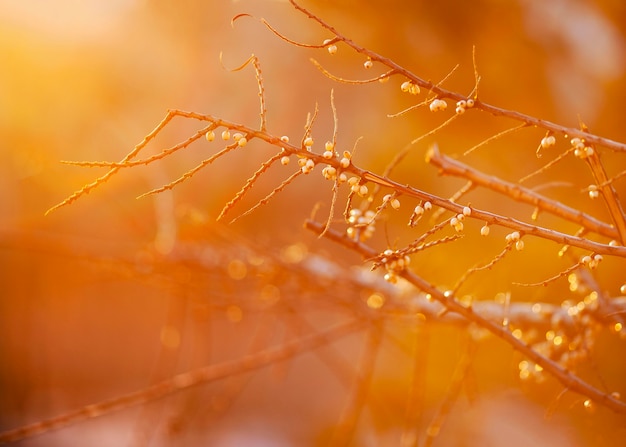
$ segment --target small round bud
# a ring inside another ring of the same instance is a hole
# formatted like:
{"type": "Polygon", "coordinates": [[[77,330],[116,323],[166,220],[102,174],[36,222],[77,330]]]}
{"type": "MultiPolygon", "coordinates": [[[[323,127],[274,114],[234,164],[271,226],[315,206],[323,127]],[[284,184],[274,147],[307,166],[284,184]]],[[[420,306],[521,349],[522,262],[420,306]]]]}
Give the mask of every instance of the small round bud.
{"type": "Polygon", "coordinates": [[[429,107],[432,112],[442,111],[446,109],[447,107],[447,102],[444,100],[436,98],[430,103],[429,107]]]}
{"type": "Polygon", "coordinates": [[[312,137],[306,137],[304,141],[303,140],[303,145],[308,148],[309,148],[313,145],[314,141],[312,137]]]}
{"type": "Polygon", "coordinates": [[[323,45],[328,45],[327,47],[327,51],[332,55],[336,53],[337,51],[337,46],[334,44],[330,44],[332,41],[332,39],[326,39],[325,41],[324,39],[323,45]]]}
{"type": "Polygon", "coordinates": [[[552,135],[550,135],[543,138],[542,138],[541,142],[541,146],[543,149],[547,149],[554,146],[556,142],[556,138],[552,135]]]}
{"type": "Polygon", "coordinates": [[[516,231],[506,235],[506,241],[509,243],[517,241],[520,239],[520,233],[516,231]]]}
{"type": "Polygon", "coordinates": [[[242,137],[237,140],[237,143],[239,147],[244,147],[247,143],[247,138],[242,136],[242,137]]]}
{"type": "Polygon", "coordinates": [[[488,236],[490,231],[490,230],[489,226],[485,225],[481,228],[480,232],[482,236],[488,236]]]}
{"type": "Polygon", "coordinates": [[[431,202],[427,201],[423,204],[424,209],[427,211],[431,210],[432,209],[432,205],[431,202]]]}
{"type": "Polygon", "coordinates": [[[368,69],[372,68],[373,64],[373,62],[369,59],[364,62],[364,68],[368,69]]]}
{"type": "Polygon", "coordinates": [[[589,413],[594,413],[596,409],[596,405],[594,403],[591,399],[588,399],[583,402],[583,406],[585,410],[589,413]]]}
{"type": "Polygon", "coordinates": [[[465,108],[463,107],[458,106],[457,108],[456,106],[455,112],[457,115],[461,115],[461,114],[465,113],[465,108]]]}
{"type": "Polygon", "coordinates": [[[471,208],[467,206],[463,208],[463,215],[468,216],[472,215],[471,214],[471,208]]]}
{"type": "Polygon", "coordinates": [[[398,279],[397,280],[397,276],[393,273],[389,272],[384,275],[385,282],[386,281],[392,284],[396,284],[398,279]]]}
{"type": "Polygon", "coordinates": [[[283,156],[280,160],[281,164],[286,166],[287,165],[289,164],[290,160],[291,159],[287,156],[283,156]]]}
{"type": "Polygon", "coordinates": [[[207,132],[205,136],[207,141],[211,142],[212,141],[215,139],[215,134],[213,130],[211,130],[207,132]]]}
{"type": "Polygon", "coordinates": [[[222,139],[226,141],[227,140],[229,140],[231,135],[229,131],[230,130],[224,130],[221,135],[222,139]]]}
{"type": "Polygon", "coordinates": [[[288,143],[289,141],[289,137],[285,135],[284,135],[280,137],[280,140],[285,143],[288,143]]]}
{"type": "Polygon", "coordinates": [[[475,100],[473,99],[468,99],[466,102],[466,103],[467,108],[471,108],[474,107],[475,103],[475,100]]]}
{"type": "Polygon", "coordinates": [[[313,169],[315,165],[315,163],[313,160],[309,159],[304,159],[306,160],[305,164],[301,167],[302,172],[305,174],[309,174],[313,169]]]}
{"type": "Polygon", "coordinates": [[[325,166],[322,171],[322,175],[327,179],[330,180],[334,180],[337,176],[337,171],[335,167],[331,166],[325,166]]]}

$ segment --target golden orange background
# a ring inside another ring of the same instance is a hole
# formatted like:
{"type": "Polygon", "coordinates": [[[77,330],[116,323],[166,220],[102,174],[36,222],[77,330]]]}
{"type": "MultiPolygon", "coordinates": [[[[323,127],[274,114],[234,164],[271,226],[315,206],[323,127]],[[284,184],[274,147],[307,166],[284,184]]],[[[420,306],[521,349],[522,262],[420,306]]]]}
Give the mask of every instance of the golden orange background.
{"type": "MultiPolygon", "coordinates": [[[[159,163],[122,172],[87,196],[44,217],[45,211],[105,171],[60,164],[60,160],[120,160],[172,109],[195,111],[258,127],[259,106],[253,69],[229,72],[254,53],[261,61],[267,105],[268,131],[300,140],[307,114],[319,104],[320,113],[312,134],[320,143],[332,137],[333,122],[329,97],[333,88],[339,120],[339,146],[350,149],[360,136],[355,164],[379,173],[408,142],[442,123],[442,117],[422,110],[388,118],[416,101],[399,90],[400,79],[363,86],[337,84],[322,76],[308,60],[312,56],[340,77],[364,79],[381,70],[364,71],[363,58],[340,45],[338,53],[294,48],[270,33],[260,22],[242,16],[231,28],[230,19],[241,12],[261,17],[298,42],[319,43],[330,36],[283,1],[262,0],[173,2],[142,0],[0,2],[0,430],[7,430],[138,389],[178,372],[244,355],[259,337],[259,327],[289,326],[296,318],[280,311],[248,314],[237,304],[253,295],[273,298],[275,290],[256,283],[243,285],[239,250],[228,245],[241,236],[289,258],[309,251],[329,255],[341,265],[359,265],[361,259],[301,229],[316,202],[324,202],[319,215],[327,216],[331,185],[318,174],[299,179],[270,203],[223,231],[210,222],[273,150],[257,142],[214,163],[169,193],[135,200],[137,195],[172,181],[219,149],[203,140],[159,163]],[[187,257],[200,252],[207,265],[194,265],[187,257]],[[226,258],[220,268],[206,260],[226,258]]],[[[575,127],[582,121],[596,134],[625,141],[623,108],[626,97],[626,3],[619,1],[381,1],[319,1],[302,3],[356,42],[400,63],[423,78],[438,81],[460,64],[444,86],[468,95],[474,84],[472,52],[475,46],[482,101],[575,127]]],[[[22,446],[91,445],[324,445],[349,392],[314,355],[256,373],[242,382],[221,382],[190,390],[143,409],[132,408],[23,441],[22,446]]],[[[520,385],[516,374],[519,356],[498,340],[480,342],[474,368],[478,397],[471,402],[462,396],[434,445],[617,445],[626,438],[626,420],[601,408],[591,415],[583,411],[577,396],[569,396],[552,413],[549,409],[562,389],[556,383],[520,385]]],[[[437,326],[425,330],[389,323],[396,342],[383,340],[371,389],[383,406],[372,401],[362,413],[353,445],[398,445],[413,353],[422,352],[426,366],[423,429],[445,395],[463,345],[462,330],[437,326]],[[425,353],[413,346],[423,330],[425,353]]],[[[476,113],[419,143],[391,177],[447,198],[463,185],[463,180],[443,178],[423,161],[427,148],[436,141],[443,153],[458,156],[474,144],[516,123],[476,113]]],[[[526,256],[512,256],[491,276],[475,277],[463,290],[488,300],[515,282],[538,282],[568,267],[555,256],[559,248],[550,243],[529,244],[526,256]]],[[[545,164],[534,155],[542,131],[530,130],[482,148],[462,161],[512,182],[545,164]]],[[[414,267],[430,281],[448,288],[473,263],[487,261],[501,249],[502,238],[488,242],[474,238],[416,258],[414,267]]],[[[607,220],[605,207],[580,193],[593,179],[582,167],[568,160],[526,186],[562,182],[548,189],[549,195],[607,220]]],[[[624,343],[607,334],[599,340],[593,364],[585,370],[595,385],[626,394],[624,343]]],[[[407,226],[410,203],[378,230],[375,245],[406,244],[416,237],[407,226]]],[[[336,316],[317,302],[325,295],[302,282],[299,316],[323,326],[336,316]]],[[[532,209],[487,193],[470,196],[476,205],[528,221],[532,209]]],[[[151,154],[183,140],[201,127],[177,118],[145,152],[151,154]]],[[[233,218],[264,196],[293,170],[272,169],[231,213],[233,218]]],[[[565,281],[547,288],[515,289],[513,300],[560,303],[565,281]]],[[[623,261],[609,259],[597,275],[612,296],[626,280],[623,261]]],[[[336,349],[350,365],[357,365],[363,345],[362,334],[337,344],[336,349]]],[[[621,154],[606,153],[605,162],[612,176],[626,168],[621,154]]],[[[543,223],[571,233],[577,229],[546,218],[543,223]]],[[[623,181],[615,187],[626,193],[623,181]]]]}

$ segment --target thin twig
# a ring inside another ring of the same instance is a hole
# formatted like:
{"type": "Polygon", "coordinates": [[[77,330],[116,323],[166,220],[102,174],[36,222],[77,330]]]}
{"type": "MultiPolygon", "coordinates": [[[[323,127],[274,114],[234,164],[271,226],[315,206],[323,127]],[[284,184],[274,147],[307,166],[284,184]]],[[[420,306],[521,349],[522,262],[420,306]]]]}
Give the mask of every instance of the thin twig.
{"type": "MultiPolygon", "coordinates": [[[[66,205],[69,205],[82,196],[87,194],[97,187],[109,180],[111,177],[119,171],[119,167],[113,167],[105,174],[95,180],[95,181],[84,186],[61,202],[48,209],[45,213],[46,215],[66,205]]],[[[140,151],[177,115],[174,111],[169,111],[165,117],[154,130],[144,137],[144,139],[130,152],[122,159],[121,163],[123,164],[128,162],[137,156],[140,151]]]]}
{"type": "Polygon", "coordinates": [[[260,168],[247,180],[245,184],[235,195],[223,208],[217,218],[217,221],[221,220],[234,205],[253,187],[255,182],[259,179],[261,175],[267,171],[273,163],[280,159],[284,155],[282,151],[273,156],[262,164],[260,168]]]}
{"type": "Polygon", "coordinates": [[[294,181],[294,179],[303,173],[300,169],[290,176],[271,192],[253,206],[243,213],[235,218],[230,222],[231,224],[240,219],[248,215],[261,206],[266,204],[276,195],[280,192],[288,185],[294,181]]]}

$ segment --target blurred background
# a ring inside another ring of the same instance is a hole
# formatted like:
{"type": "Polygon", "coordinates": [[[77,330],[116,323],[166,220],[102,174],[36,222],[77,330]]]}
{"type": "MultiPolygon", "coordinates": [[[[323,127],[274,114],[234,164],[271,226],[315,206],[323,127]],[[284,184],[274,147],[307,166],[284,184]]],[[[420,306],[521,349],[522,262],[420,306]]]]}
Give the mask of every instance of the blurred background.
{"type": "MultiPolygon", "coordinates": [[[[331,36],[284,1],[261,0],[172,2],[147,0],[76,1],[68,0],[16,2],[0,0],[0,323],[0,430],[11,429],[129,392],[191,368],[233,359],[288,338],[309,325],[320,328],[353,314],[346,302],[363,303],[363,291],[336,283],[323,287],[297,269],[289,275],[280,270],[314,253],[331,258],[344,267],[361,264],[360,258],[308,233],[301,225],[320,201],[319,218],[325,219],[331,198],[330,185],[318,174],[300,178],[268,204],[228,228],[213,224],[222,207],[275,150],[257,142],[222,158],[170,192],[137,200],[138,195],[172,181],[222,147],[202,140],[159,163],[120,172],[87,196],[44,217],[45,211],[106,171],[60,164],[60,160],[120,160],[160,122],[169,108],[194,111],[257,127],[259,122],[258,91],[252,67],[231,73],[253,53],[260,59],[267,103],[268,131],[299,142],[308,113],[320,106],[312,136],[319,142],[332,138],[331,88],[339,117],[338,147],[350,150],[360,136],[355,164],[379,173],[406,144],[440,124],[445,118],[422,109],[389,119],[416,101],[400,91],[400,79],[360,86],[333,83],[308,61],[312,57],[337,76],[361,80],[383,72],[379,66],[365,72],[362,58],[340,44],[337,54],[296,48],[280,40],[257,21],[243,16],[231,27],[231,19],[240,12],[262,17],[287,36],[301,42],[320,43],[331,36]],[[272,273],[263,273],[255,259],[266,252],[275,255],[272,273]]],[[[438,82],[459,65],[443,86],[468,95],[474,86],[472,51],[475,46],[482,101],[574,127],[583,121],[593,133],[624,142],[623,108],[626,97],[626,3],[619,0],[402,1],[374,2],[317,0],[301,3],[359,44],[386,56],[424,78],[438,82]]],[[[21,446],[196,445],[326,445],[349,391],[317,356],[311,354],[248,377],[199,387],[143,408],[134,408],[20,442],[21,446]]],[[[586,413],[574,395],[555,403],[561,389],[554,381],[520,386],[517,365],[520,358],[500,341],[481,342],[474,358],[475,398],[461,397],[434,445],[613,445],[626,438],[626,420],[602,409],[586,413]]],[[[389,322],[392,339],[381,341],[371,392],[377,396],[363,409],[353,445],[398,445],[414,355],[424,355],[421,433],[443,400],[464,345],[464,332],[444,325],[420,328],[389,322]]],[[[416,145],[391,178],[443,196],[451,196],[465,181],[440,177],[423,159],[430,144],[437,142],[442,152],[455,157],[486,138],[517,123],[474,112],[416,145]]],[[[569,262],[555,258],[559,247],[538,241],[524,254],[502,262],[492,275],[470,279],[462,291],[486,300],[511,289],[510,282],[538,282],[565,269],[569,262]]],[[[490,174],[515,182],[567,148],[564,142],[540,159],[534,155],[543,132],[530,129],[490,144],[461,160],[490,174]]],[[[414,265],[427,280],[448,288],[473,264],[487,261],[500,251],[505,230],[494,229],[494,240],[471,238],[415,258],[414,265]]],[[[606,210],[583,191],[593,178],[579,163],[567,160],[526,184],[608,222],[606,210]]],[[[626,395],[624,344],[608,334],[600,338],[586,377],[598,387],[626,395]]],[[[417,236],[406,224],[414,204],[409,203],[377,229],[374,247],[403,246],[417,236]]],[[[230,213],[233,218],[261,199],[293,171],[293,165],[271,169],[230,213]]],[[[467,198],[476,206],[529,221],[532,208],[478,191],[467,198]]],[[[145,151],[151,155],[192,135],[203,124],[176,118],[145,151]]],[[[513,289],[513,301],[561,303],[566,280],[546,288],[513,289]]],[[[612,297],[624,281],[624,262],[608,259],[597,280],[612,297]]],[[[358,334],[334,345],[336,355],[356,366],[368,337],[358,334]]],[[[626,167],[620,153],[603,153],[610,176],[626,167]]],[[[576,227],[547,217],[539,223],[572,233],[576,227]]]]}

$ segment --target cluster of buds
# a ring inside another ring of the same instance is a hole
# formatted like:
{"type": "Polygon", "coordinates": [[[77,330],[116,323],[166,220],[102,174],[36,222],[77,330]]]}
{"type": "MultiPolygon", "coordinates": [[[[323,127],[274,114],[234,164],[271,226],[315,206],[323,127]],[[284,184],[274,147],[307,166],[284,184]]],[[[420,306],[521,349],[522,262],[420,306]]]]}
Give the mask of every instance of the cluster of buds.
{"type": "Polygon", "coordinates": [[[398,199],[392,194],[388,194],[383,197],[383,204],[388,204],[395,210],[399,210],[401,204],[400,203],[399,199],[398,199]]]}
{"type": "Polygon", "coordinates": [[[343,173],[339,174],[339,177],[337,174],[337,169],[330,165],[326,165],[322,170],[322,174],[325,179],[330,180],[338,180],[338,183],[342,183],[346,181],[347,180],[347,176],[343,173]]]}
{"type": "Polygon", "coordinates": [[[432,205],[428,200],[416,206],[409,220],[409,226],[414,226],[419,221],[426,211],[432,210],[432,205]]]}
{"type": "MultiPolygon", "coordinates": [[[[285,155],[280,159],[281,164],[285,166],[289,164],[290,160],[289,156],[285,155]]],[[[282,142],[287,143],[289,142],[289,138],[287,135],[283,135],[280,139],[282,142]]],[[[285,150],[286,149],[282,148],[282,151],[285,152],[285,150]]]]}
{"type": "Polygon", "coordinates": [[[328,140],[325,144],[325,151],[322,155],[325,159],[329,160],[335,157],[336,155],[334,149],[334,143],[328,140]]]}
{"type": "Polygon", "coordinates": [[[571,139],[570,143],[574,149],[574,155],[580,159],[584,159],[594,154],[594,147],[586,145],[585,140],[580,138],[575,137],[571,139]]]}
{"type": "Polygon", "coordinates": [[[521,251],[524,249],[524,243],[521,239],[521,235],[518,231],[514,231],[514,232],[507,234],[505,238],[507,243],[511,244],[515,243],[515,246],[516,250],[521,251]]]}
{"type": "MultiPolygon", "coordinates": [[[[591,292],[578,302],[564,301],[561,305],[561,309],[551,313],[543,313],[540,303],[534,305],[532,311],[539,315],[543,315],[550,320],[550,328],[544,332],[530,331],[523,332],[516,328],[513,332],[518,334],[517,338],[522,339],[536,351],[543,356],[553,360],[565,368],[571,370],[581,363],[587,360],[595,342],[600,326],[593,323],[590,313],[597,309],[598,293],[591,292]]],[[[542,368],[529,361],[520,361],[519,366],[519,375],[522,380],[528,380],[533,379],[541,381],[546,377],[542,373],[542,368]]]]}
{"type": "Polygon", "coordinates": [[[410,263],[410,256],[403,254],[396,250],[386,249],[383,253],[380,263],[384,265],[386,272],[384,279],[388,282],[393,284],[397,283],[399,273],[403,271],[410,263]]]}
{"type": "Polygon", "coordinates": [[[587,267],[592,270],[597,268],[599,264],[603,259],[602,255],[597,254],[592,256],[588,255],[582,257],[580,262],[587,267]]]}
{"type": "Polygon", "coordinates": [[[363,213],[363,211],[359,209],[354,208],[349,211],[348,222],[350,225],[346,231],[347,234],[351,239],[356,240],[364,241],[371,238],[373,236],[375,229],[375,212],[372,210],[368,210],[363,213]]]}
{"type": "Polygon", "coordinates": [[[247,138],[243,135],[240,133],[235,133],[233,136],[234,141],[237,142],[238,146],[240,147],[244,147],[247,143],[247,138]]]}
{"type": "Polygon", "coordinates": [[[303,145],[306,150],[310,152],[312,147],[314,143],[314,141],[312,137],[308,136],[303,141],[303,145]]]}
{"type": "Polygon", "coordinates": [[[466,205],[463,209],[462,213],[457,214],[457,216],[450,219],[450,225],[454,228],[456,232],[462,232],[464,228],[463,222],[465,218],[471,215],[471,208],[467,206],[466,205]]]}
{"type": "Polygon", "coordinates": [[[352,177],[348,180],[348,184],[350,187],[352,192],[362,197],[365,197],[369,192],[369,188],[365,185],[360,183],[360,178],[356,177],[352,177]]]}
{"type": "Polygon", "coordinates": [[[444,111],[447,107],[447,103],[444,99],[435,98],[430,102],[429,107],[431,112],[444,111]]]}
{"type": "Polygon", "coordinates": [[[324,46],[327,46],[327,51],[332,55],[336,53],[338,48],[337,47],[335,44],[331,44],[332,40],[333,39],[325,39],[323,43],[324,46]]]}
{"type": "Polygon", "coordinates": [[[526,381],[533,380],[537,383],[541,383],[544,379],[544,377],[542,374],[543,368],[539,365],[527,360],[523,360],[518,363],[519,372],[519,376],[521,380],[526,381]]]}
{"type": "Polygon", "coordinates": [[[407,92],[413,95],[416,95],[420,93],[420,89],[418,85],[413,83],[412,81],[406,81],[401,84],[401,91],[403,92],[407,92]]]}
{"type": "Polygon", "coordinates": [[[305,157],[303,158],[299,158],[298,160],[298,164],[301,168],[301,169],[304,174],[308,174],[312,171],[315,166],[315,162],[311,159],[305,157]]]}
{"type": "Polygon", "coordinates": [[[464,100],[460,100],[456,103],[456,107],[455,111],[457,115],[459,115],[465,113],[466,109],[466,108],[470,108],[474,107],[475,103],[474,99],[469,98],[471,99],[464,100]]]}

